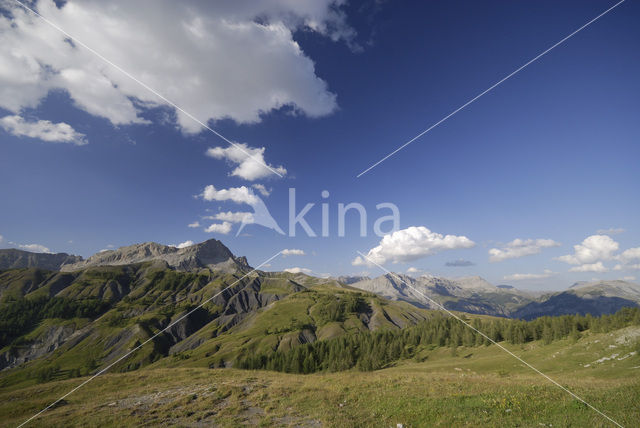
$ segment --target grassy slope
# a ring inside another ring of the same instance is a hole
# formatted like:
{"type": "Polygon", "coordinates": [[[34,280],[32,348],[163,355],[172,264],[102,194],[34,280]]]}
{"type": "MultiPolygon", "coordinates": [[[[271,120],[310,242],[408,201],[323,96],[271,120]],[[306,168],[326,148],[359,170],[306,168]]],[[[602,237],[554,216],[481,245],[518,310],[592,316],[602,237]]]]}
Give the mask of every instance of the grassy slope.
{"type": "MultiPolygon", "coordinates": [[[[221,336],[211,338],[217,327],[215,322],[208,324],[187,341],[203,339],[204,343],[193,350],[181,352],[179,357],[190,361],[181,360],[179,365],[198,366],[205,366],[221,359],[227,361],[234,359],[237,353],[268,350],[285,350],[305,342],[303,334],[313,334],[319,339],[328,339],[359,330],[368,330],[367,323],[376,329],[389,329],[408,326],[427,318],[430,312],[405,303],[390,302],[375,295],[327,286],[317,285],[302,292],[292,294],[279,301],[259,310],[221,336]],[[341,317],[334,320],[327,318],[326,311],[327,306],[345,299],[350,295],[360,296],[372,312],[364,319],[360,313],[346,311],[341,317]]],[[[176,358],[169,358],[158,361],[157,366],[176,366],[176,358]]]]}
{"type": "MultiPolygon", "coordinates": [[[[408,426],[613,426],[608,421],[494,346],[475,348],[458,347],[456,356],[452,356],[450,349],[438,348],[421,354],[422,362],[404,361],[396,366],[375,372],[349,372],[307,375],[292,375],[272,372],[193,368],[149,368],[130,373],[102,375],[66,399],[65,403],[41,416],[34,426],[132,426],[161,423],[182,426],[236,426],[240,424],[271,426],[390,426],[400,422],[408,426]]],[[[505,345],[509,349],[549,375],[625,426],[635,426],[640,418],[640,357],[636,355],[618,360],[638,348],[639,327],[629,327],[616,332],[601,334],[585,334],[575,343],[568,339],[545,345],[535,342],[522,346],[505,345]],[[617,358],[598,363],[594,361],[619,353],[617,358]]],[[[14,426],[84,380],[73,379],[0,392],[0,419],[2,426],[14,426]]]]}
{"type": "MultiPolygon", "coordinates": [[[[378,296],[348,287],[337,287],[335,282],[306,276],[283,273],[260,273],[260,296],[280,295],[281,299],[249,314],[228,330],[222,330],[230,321],[228,316],[217,318],[205,325],[178,345],[178,355],[165,357],[168,350],[162,335],[114,367],[112,371],[126,371],[153,363],[158,367],[190,366],[199,367],[219,366],[221,362],[230,362],[240,352],[262,351],[268,348],[286,349],[304,342],[304,335],[327,339],[356,330],[405,327],[427,318],[430,312],[402,302],[390,302],[378,296]],[[368,304],[361,313],[342,309],[339,317],[331,319],[330,313],[337,303],[350,300],[355,295],[368,304]]],[[[46,336],[51,328],[67,325],[87,328],[88,333],[80,340],[65,343],[51,353],[11,370],[0,372],[0,388],[15,385],[23,387],[40,382],[39,373],[53,369],[52,381],[93,372],[96,367],[103,367],[150,337],[186,310],[211,297],[227,284],[233,283],[237,277],[206,272],[197,274],[158,269],[146,264],[127,267],[105,267],[88,269],[65,280],[66,285],[57,295],[72,299],[97,298],[105,300],[114,299],[113,308],[95,320],[73,318],[68,320],[44,319],[35,329],[20,338],[23,347],[29,346],[30,341],[46,336]],[[125,298],[116,297],[114,282],[122,289],[130,289],[125,298]]],[[[5,287],[17,295],[28,291],[26,297],[51,294],[51,285],[70,275],[46,272],[41,274],[32,269],[6,272],[14,276],[13,281],[4,282],[5,287]],[[47,280],[33,280],[37,273],[47,280]],[[40,287],[26,287],[36,282],[40,287]]],[[[208,312],[215,313],[218,307],[212,302],[205,305],[208,312]]],[[[252,283],[253,279],[247,278],[236,287],[252,283]]]]}

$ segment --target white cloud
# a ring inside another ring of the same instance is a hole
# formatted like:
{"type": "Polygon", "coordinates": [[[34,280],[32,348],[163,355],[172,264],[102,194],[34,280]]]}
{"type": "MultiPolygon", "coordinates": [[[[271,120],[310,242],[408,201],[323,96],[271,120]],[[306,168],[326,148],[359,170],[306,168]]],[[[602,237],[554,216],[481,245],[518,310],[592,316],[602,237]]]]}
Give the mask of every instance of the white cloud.
{"type": "Polygon", "coordinates": [[[237,143],[226,148],[220,147],[209,148],[205,154],[216,159],[225,159],[238,166],[232,171],[230,175],[235,176],[251,181],[273,175],[273,170],[283,177],[288,171],[282,166],[277,167],[267,164],[264,157],[265,147],[257,148],[253,148],[243,143],[237,143]]]}
{"type": "Polygon", "coordinates": [[[237,203],[244,203],[250,205],[256,204],[259,198],[255,196],[255,195],[251,189],[244,186],[226,189],[217,190],[212,184],[205,187],[204,191],[201,195],[205,201],[223,201],[230,200],[237,203]]]}
{"type": "Polygon", "coordinates": [[[265,197],[268,197],[271,193],[271,189],[267,189],[263,184],[255,183],[257,184],[252,184],[252,187],[259,191],[259,193],[265,197]]]}
{"type": "Polygon", "coordinates": [[[74,130],[71,126],[64,122],[56,123],[46,120],[39,120],[31,122],[25,121],[25,119],[17,115],[9,115],[4,117],[0,118],[0,127],[11,134],[20,137],[27,137],[37,139],[48,142],[71,143],[77,145],[83,145],[87,144],[86,136],[74,130]]]}
{"type": "Polygon", "coordinates": [[[617,271],[636,270],[640,270],[640,263],[636,264],[629,264],[621,265],[623,264],[618,264],[614,266],[613,270],[617,271]]]}
{"type": "Polygon", "coordinates": [[[528,273],[522,274],[518,273],[504,276],[503,279],[507,281],[517,281],[521,280],[540,279],[548,278],[555,273],[550,270],[546,269],[540,274],[528,273]]]}
{"type": "Polygon", "coordinates": [[[187,225],[189,226],[187,227],[192,228],[196,228],[200,227],[200,225],[199,221],[196,221],[187,225]]]}
{"type": "Polygon", "coordinates": [[[624,263],[629,263],[636,260],[640,260],[640,247],[634,247],[636,248],[631,248],[624,251],[616,258],[624,263]]]}
{"type": "MultiPolygon", "coordinates": [[[[65,90],[77,107],[93,115],[105,118],[115,125],[147,122],[141,117],[145,108],[168,105],[164,101],[114,67],[107,64],[79,43],[84,43],[205,123],[211,119],[229,118],[239,123],[257,123],[262,114],[289,105],[294,112],[313,117],[328,115],[337,108],[336,97],[316,74],[314,64],[293,39],[293,32],[303,29],[337,40],[352,42],[354,31],[346,23],[345,15],[341,10],[342,0],[246,2],[178,2],[163,0],[68,1],[58,8],[53,0],[40,0],[33,3],[38,12],[77,39],[75,43],[65,42],[65,36],[40,19],[11,2],[2,2],[3,8],[11,12],[0,15],[0,106],[14,113],[37,106],[51,90],[65,90]]],[[[202,127],[181,111],[175,111],[178,125],[187,132],[198,132],[202,127]]]]}
{"type": "Polygon", "coordinates": [[[421,272],[421,270],[415,267],[409,267],[406,272],[409,273],[417,273],[421,272]]]}
{"type": "Polygon", "coordinates": [[[294,255],[301,256],[305,255],[305,252],[303,250],[299,249],[285,249],[283,250],[282,250],[281,254],[286,257],[287,256],[294,255]]]}
{"type": "Polygon", "coordinates": [[[597,234],[607,235],[611,235],[620,234],[625,232],[625,229],[621,228],[611,228],[607,229],[601,229],[597,230],[597,234]]]}
{"type": "Polygon", "coordinates": [[[180,249],[192,246],[193,244],[194,246],[194,241],[190,240],[188,240],[186,241],[181,243],[177,245],[173,245],[176,247],[180,249]]]}
{"type": "Polygon", "coordinates": [[[228,222],[224,222],[222,223],[216,223],[212,224],[204,230],[206,231],[204,232],[210,233],[214,233],[227,234],[231,231],[232,225],[232,223],[228,222]]]}
{"type": "Polygon", "coordinates": [[[617,271],[636,270],[640,270],[640,263],[633,263],[640,261],[640,247],[634,247],[636,248],[631,248],[624,251],[620,254],[614,257],[614,258],[620,262],[614,266],[613,270],[617,271]]]}
{"type": "Polygon", "coordinates": [[[227,221],[233,223],[253,223],[253,213],[247,212],[233,212],[229,211],[227,212],[221,212],[211,216],[207,216],[204,218],[211,220],[218,220],[227,221]]]}
{"type": "Polygon", "coordinates": [[[40,244],[20,244],[22,245],[18,245],[21,249],[32,252],[39,253],[51,253],[50,249],[40,244]]]}
{"type": "Polygon", "coordinates": [[[290,268],[284,269],[284,272],[295,273],[293,274],[303,273],[309,275],[313,274],[312,273],[312,270],[305,268],[297,267],[294,267],[290,268]]]}
{"type": "Polygon", "coordinates": [[[513,258],[517,258],[540,253],[545,248],[555,247],[561,245],[557,242],[550,239],[516,239],[506,244],[503,248],[493,248],[489,250],[490,260],[492,262],[497,262],[513,258]]]}
{"type": "MultiPolygon", "coordinates": [[[[619,248],[619,244],[607,235],[592,235],[584,239],[581,244],[574,245],[574,254],[558,257],[557,260],[570,264],[577,265],[593,265],[600,261],[609,260],[614,258],[614,254],[619,248]]],[[[585,271],[583,270],[572,270],[575,271],[585,271]]]]}
{"type": "Polygon", "coordinates": [[[634,276],[626,276],[622,278],[625,281],[632,281],[636,280],[636,277],[634,276]]]}
{"type": "Polygon", "coordinates": [[[471,248],[476,244],[465,236],[448,235],[444,235],[430,231],[428,228],[421,226],[413,226],[406,229],[399,230],[384,236],[378,245],[369,251],[366,258],[356,257],[351,263],[356,266],[361,265],[370,265],[374,263],[383,264],[390,261],[395,263],[415,260],[442,251],[463,248],[471,248]]]}
{"type": "Polygon", "coordinates": [[[593,263],[583,264],[579,266],[572,267],[569,271],[572,272],[600,272],[598,273],[606,272],[610,269],[606,268],[600,260],[599,262],[593,263]]]}
{"type": "Polygon", "coordinates": [[[0,244],[4,239],[2,235],[1,234],[0,237],[0,244]]]}

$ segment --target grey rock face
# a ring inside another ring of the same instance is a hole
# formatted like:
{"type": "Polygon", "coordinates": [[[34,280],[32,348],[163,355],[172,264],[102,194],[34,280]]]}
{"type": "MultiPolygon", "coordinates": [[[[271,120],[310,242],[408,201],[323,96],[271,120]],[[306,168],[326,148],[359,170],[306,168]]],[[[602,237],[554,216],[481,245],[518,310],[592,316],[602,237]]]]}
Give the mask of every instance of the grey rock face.
{"type": "Polygon", "coordinates": [[[243,270],[251,269],[244,257],[235,257],[227,247],[217,240],[212,239],[207,241],[184,248],[179,248],[150,242],[123,247],[116,250],[100,252],[83,261],[62,265],[60,271],[73,271],[95,266],[116,265],[125,265],[151,261],[163,261],[171,268],[182,271],[192,271],[207,267],[217,270],[232,272],[239,269],[243,270]]]}
{"type": "Polygon", "coordinates": [[[15,249],[0,249],[0,269],[39,268],[49,270],[59,270],[63,264],[77,263],[84,259],[80,256],[70,255],[66,253],[58,253],[54,254],[44,253],[36,253],[15,249]]]}

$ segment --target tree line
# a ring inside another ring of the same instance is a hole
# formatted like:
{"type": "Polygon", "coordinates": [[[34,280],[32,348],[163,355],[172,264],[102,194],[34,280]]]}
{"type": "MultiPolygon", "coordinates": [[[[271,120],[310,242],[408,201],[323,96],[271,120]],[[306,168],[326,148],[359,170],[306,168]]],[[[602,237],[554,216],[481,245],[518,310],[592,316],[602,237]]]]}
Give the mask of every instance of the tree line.
{"type": "Polygon", "coordinates": [[[546,344],[569,337],[578,340],[583,331],[608,332],[632,325],[640,325],[640,308],[624,308],[614,314],[595,317],[588,315],[567,315],[552,317],[547,316],[528,321],[508,319],[464,319],[475,331],[454,318],[439,314],[414,326],[399,330],[389,330],[370,332],[362,332],[341,336],[333,339],[304,344],[285,351],[263,351],[247,350],[236,359],[234,366],[243,369],[262,369],[293,373],[307,374],[322,371],[334,372],[356,368],[363,371],[368,371],[380,369],[400,359],[419,358],[419,351],[425,347],[451,347],[453,354],[458,346],[471,347],[489,345],[493,341],[498,342],[505,341],[512,344],[522,344],[540,339],[546,344]]]}

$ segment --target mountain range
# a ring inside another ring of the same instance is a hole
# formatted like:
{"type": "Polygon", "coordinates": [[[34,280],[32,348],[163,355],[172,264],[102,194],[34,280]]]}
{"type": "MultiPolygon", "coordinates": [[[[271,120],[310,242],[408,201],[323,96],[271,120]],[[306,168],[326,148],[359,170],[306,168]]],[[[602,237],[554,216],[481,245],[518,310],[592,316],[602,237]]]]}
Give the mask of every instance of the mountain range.
{"type": "Polygon", "coordinates": [[[640,285],[620,280],[576,283],[564,291],[538,294],[516,289],[512,286],[504,285],[495,286],[478,276],[452,279],[429,276],[414,277],[396,273],[390,273],[372,279],[368,278],[353,282],[351,286],[380,295],[392,300],[405,301],[426,309],[439,309],[441,305],[447,309],[464,312],[530,320],[542,316],[552,316],[568,314],[597,315],[613,313],[623,307],[632,307],[640,305],[640,285]]]}
{"type": "Polygon", "coordinates": [[[154,339],[115,370],[127,371],[189,350],[191,360],[217,366],[230,364],[239,354],[267,349],[284,350],[304,343],[336,337],[350,332],[383,329],[399,329],[429,318],[430,312],[404,302],[394,302],[332,280],[284,272],[253,271],[244,257],[235,257],[220,241],[210,240],[184,249],[152,243],[139,244],[97,254],[87,259],[63,264],[56,270],[40,268],[38,261],[51,259],[40,255],[22,259],[24,267],[0,270],[0,371],[29,363],[30,372],[57,365],[68,367],[81,374],[92,369],[96,360],[104,365],[149,339],[154,339]]]}
{"type": "Polygon", "coordinates": [[[530,320],[545,315],[612,313],[623,307],[637,306],[640,301],[640,286],[624,281],[577,283],[565,291],[536,295],[507,286],[495,286],[478,276],[453,279],[425,276],[415,278],[400,274],[387,274],[376,278],[360,277],[319,278],[299,273],[253,271],[244,257],[236,257],[219,240],[209,240],[183,249],[149,242],[98,253],[86,259],[65,254],[36,254],[12,249],[0,251],[0,370],[28,364],[35,371],[60,364],[82,373],[94,366],[96,361],[105,364],[149,339],[154,339],[115,369],[125,371],[188,353],[190,360],[217,367],[231,364],[237,357],[250,352],[286,350],[299,345],[362,331],[401,329],[431,317],[441,305],[450,310],[481,316],[495,316],[530,320]]]}
{"type": "MultiPolygon", "coordinates": [[[[441,304],[448,309],[464,312],[514,318],[531,319],[544,315],[585,314],[599,315],[614,312],[622,307],[639,305],[640,301],[640,285],[620,280],[575,283],[566,290],[541,294],[520,290],[510,285],[494,285],[478,276],[458,278],[446,278],[423,275],[417,278],[399,273],[391,273],[373,278],[362,276],[341,276],[333,278],[335,283],[374,293],[391,300],[408,302],[423,309],[439,309],[441,304]]],[[[72,272],[94,267],[107,266],[124,266],[147,262],[153,263],[155,267],[184,272],[197,272],[203,269],[228,273],[252,270],[245,257],[237,257],[220,241],[213,239],[204,242],[181,248],[149,242],[122,247],[114,250],[103,250],[85,260],[81,257],[64,253],[53,254],[35,253],[14,249],[0,250],[0,270],[23,268],[36,268],[55,271],[72,272]]]]}

